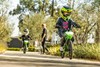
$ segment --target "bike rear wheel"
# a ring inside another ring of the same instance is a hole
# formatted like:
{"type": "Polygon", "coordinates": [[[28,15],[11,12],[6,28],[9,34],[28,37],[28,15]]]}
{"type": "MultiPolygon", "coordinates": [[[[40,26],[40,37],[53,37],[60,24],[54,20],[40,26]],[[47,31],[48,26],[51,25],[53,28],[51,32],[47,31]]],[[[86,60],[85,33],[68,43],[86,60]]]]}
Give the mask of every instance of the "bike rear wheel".
{"type": "Polygon", "coordinates": [[[61,58],[64,58],[65,53],[63,52],[65,51],[61,51],[61,58]]]}
{"type": "Polygon", "coordinates": [[[23,53],[26,54],[27,49],[27,45],[24,45],[23,49],[23,53]]]}

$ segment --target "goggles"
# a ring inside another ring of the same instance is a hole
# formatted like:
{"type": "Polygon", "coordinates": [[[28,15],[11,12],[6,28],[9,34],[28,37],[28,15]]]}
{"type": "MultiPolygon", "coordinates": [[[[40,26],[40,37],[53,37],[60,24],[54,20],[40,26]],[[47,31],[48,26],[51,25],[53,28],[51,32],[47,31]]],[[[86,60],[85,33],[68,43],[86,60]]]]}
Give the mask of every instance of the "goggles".
{"type": "Polygon", "coordinates": [[[71,13],[73,11],[71,10],[64,10],[63,12],[71,13]]]}

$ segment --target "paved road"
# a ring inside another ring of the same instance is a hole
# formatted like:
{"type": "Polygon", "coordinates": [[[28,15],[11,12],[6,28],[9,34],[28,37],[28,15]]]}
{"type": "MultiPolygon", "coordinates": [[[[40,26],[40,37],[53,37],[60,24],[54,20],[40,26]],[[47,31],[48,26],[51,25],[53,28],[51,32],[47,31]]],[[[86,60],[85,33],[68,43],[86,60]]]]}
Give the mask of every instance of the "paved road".
{"type": "Polygon", "coordinates": [[[40,54],[36,52],[28,52],[27,54],[23,54],[20,50],[20,52],[14,51],[8,51],[3,54],[0,54],[0,67],[100,67],[100,62],[94,61],[85,60],[75,59],[69,60],[71,59],[66,58],[62,59],[59,57],[47,55],[40,54]]]}

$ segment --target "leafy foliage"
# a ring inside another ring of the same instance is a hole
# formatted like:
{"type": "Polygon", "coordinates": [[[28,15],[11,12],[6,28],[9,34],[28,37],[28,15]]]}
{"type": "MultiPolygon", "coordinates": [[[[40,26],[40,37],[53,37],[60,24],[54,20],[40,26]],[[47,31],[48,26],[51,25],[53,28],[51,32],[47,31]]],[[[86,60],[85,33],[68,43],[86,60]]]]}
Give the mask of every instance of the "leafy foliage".
{"type": "Polygon", "coordinates": [[[0,16],[0,27],[1,25],[0,30],[0,40],[4,40],[5,41],[9,39],[11,32],[11,26],[9,26],[9,25],[6,21],[6,17],[2,16],[0,16]]]}
{"type": "MultiPolygon", "coordinates": [[[[99,50],[100,46],[100,44],[98,47],[98,44],[85,44],[83,45],[73,45],[73,58],[87,59],[94,60],[99,60],[100,62],[100,48],[99,50]]],[[[57,46],[53,46],[49,47],[49,51],[51,55],[61,56],[60,55],[60,49],[59,51],[60,47],[59,45],[55,45],[57,46]]],[[[68,53],[67,55],[68,51],[66,54],[66,57],[68,57],[68,53]]]]}
{"type": "Polygon", "coordinates": [[[77,8],[72,15],[72,17],[74,20],[76,22],[81,25],[81,29],[80,30],[78,29],[79,30],[75,29],[74,28],[75,36],[77,42],[77,44],[79,40],[81,44],[82,43],[87,43],[88,35],[92,33],[94,30],[95,32],[96,26],[96,18],[94,18],[98,16],[95,15],[95,12],[92,6],[93,5],[87,4],[83,4],[77,8]],[[88,10],[88,8],[89,8],[89,9],[88,10]],[[77,35],[78,35],[78,36],[77,37],[77,35]]]}
{"type": "Polygon", "coordinates": [[[12,29],[12,27],[8,22],[8,14],[7,14],[9,6],[8,0],[0,0],[0,27],[1,25],[0,30],[0,40],[6,41],[11,38],[8,37],[10,37],[12,29]]]}
{"type": "Polygon", "coordinates": [[[19,27],[22,33],[24,32],[22,31],[26,28],[28,28],[30,33],[30,35],[32,38],[33,39],[40,38],[42,31],[42,25],[43,23],[47,24],[48,34],[51,34],[53,31],[55,23],[55,20],[51,17],[46,17],[43,15],[39,14],[35,14],[31,16],[26,16],[23,21],[23,22],[19,24],[19,27]]]}
{"type": "Polygon", "coordinates": [[[97,17],[97,20],[96,27],[97,25],[96,34],[95,37],[96,35],[95,39],[96,43],[100,44],[100,17],[99,19],[100,15],[100,0],[94,0],[94,2],[92,4],[94,7],[97,17]]]}
{"type": "MultiPolygon", "coordinates": [[[[53,9],[53,7],[56,6],[57,6],[57,2],[56,0],[54,2],[54,4],[53,6],[53,2],[52,4],[51,1],[47,0],[20,0],[20,5],[18,5],[16,9],[14,9],[13,13],[15,14],[19,14],[20,12],[21,16],[23,12],[24,13],[28,11],[29,13],[29,15],[25,15],[25,16],[24,20],[22,16],[22,19],[18,19],[21,20],[19,21],[24,23],[21,23],[20,22],[19,26],[22,32],[22,29],[21,29],[23,26],[23,30],[26,26],[29,30],[30,28],[30,32],[35,31],[32,33],[36,33],[37,31],[37,34],[33,35],[34,34],[30,34],[32,37],[33,38],[37,37],[36,38],[40,35],[39,33],[41,32],[38,32],[42,30],[40,30],[41,28],[41,24],[47,22],[46,25],[47,23],[48,29],[51,31],[49,32],[53,32],[51,30],[55,28],[53,27],[56,21],[57,19],[60,15],[60,9],[57,7],[55,10],[55,8],[53,9]],[[51,17],[46,19],[46,21],[44,20],[46,16],[51,15],[53,15],[52,13],[52,8],[54,14],[53,18],[51,18],[51,17]],[[53,25],[52,27],[52,23],[50,26],[51,21],[53,24],[53,25]],[[37,26],[40,25],[40,27],[37,26]],[[32,28],[33,26],[34,28],[34,29],[32,28]],[[38,13],[40,14],[35,14],[38,13]],[[54,19],[52,20],[50,19],[54,19]],[[40,16],[37,16],[38,15],[40,16]],[[33,25],[30,25],[31,24],[33,25]]],[[[100,19],[97,19],[97,15],[99,18],[98,14],[99,15],[96,10],[98,9],[94,8],[95,7],[99,7],[96,5],[99,5],[99,0],[94,0],[94,2],[90,3],[83,2],[85,3],[83,3],[78,5],[78,7],[74,8],[75,6],[75,2],[77,1],[72,0],[68,0],[68,3],[66,3],[74,9],[74,10],[72,14],[72,19],[76,22],[81,25],[81,29],[80,30],[74,29],[73,30],[75,33],[75,39],[77,43],[87,43],[88,37],[89,34],[93,34],[91,33],[96,30],[96,25],[98,28],[100,24],[97,22],[99,22],[98,20],[100,19]],[[73,3],[70,2],[74,1],[73,2],[73,3]],[[81,40],[80,41],[80,42],[77,41],[81,40]]],[[[99,33],[98,36],[100,39],[99,33]]],[[[95,39],[98,40],[98,38],[95,39]]]]}
{"type": "Polygon", "coordinates": [[[20,5],[17,5],[17,8],[16,8],[12,11],[9,12],[9,14],[14,15],[24,13],[28,11],[29,13],[33,12],[34,13],[41,13],[46,14],[53,15],[55,10],[54,7],[54,2],[55,4],[56,6],[56,3],[53,1],[51,4],[49,0],[20,0],[20,5]]]}

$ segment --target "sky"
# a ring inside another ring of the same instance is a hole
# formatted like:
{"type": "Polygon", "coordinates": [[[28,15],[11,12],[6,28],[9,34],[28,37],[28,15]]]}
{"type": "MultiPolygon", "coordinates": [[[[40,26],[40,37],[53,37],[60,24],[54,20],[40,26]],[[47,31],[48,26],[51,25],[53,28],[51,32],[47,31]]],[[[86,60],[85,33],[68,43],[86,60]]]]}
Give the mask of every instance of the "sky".
{"type": "MultiPolygon", "coordinates": [[[[14,24],[14,29],[12,33],[11,37],[14,37],[18,36],[20,32],[19,31],[18,24],[19,20],[18,19],[18,15],[14,15],[16,16],[9,16],[9,22],[10,24],[14,24]]],[[[10,0],[8,1],[12,4],[10,4],[10,9],[8,10],[12,10],[17,7],[17,4],[19,4],[19,0],[10,0]]]]}

